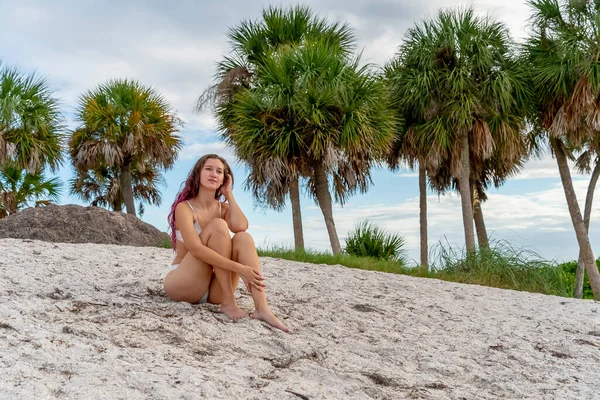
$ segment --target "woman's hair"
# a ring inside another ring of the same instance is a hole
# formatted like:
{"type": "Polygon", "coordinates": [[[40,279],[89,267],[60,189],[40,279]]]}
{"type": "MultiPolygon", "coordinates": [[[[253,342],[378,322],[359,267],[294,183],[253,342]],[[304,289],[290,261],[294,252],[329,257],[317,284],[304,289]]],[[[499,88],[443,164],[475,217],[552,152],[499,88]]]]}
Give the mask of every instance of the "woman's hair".
{"type": "MultiPolygon", "coordinates": [[[[233,183],[233,175],[230,167],[226,160],[215,154],[208,154],[201,157],[196,163],[190,172],[182,187],[176,196],[173,204],[172,204],[168,219],[170,230],[171,243],[174,250],[176,249],[176,245],[175,210],[178,204],[184,201],[195,198],[198,194],[200,190],[200,181],[201,171],[208,159],[218,159],[224,164],[224,175],[226,180],[228,175],[230,175],[233,183]]],[[[220,188],[215,191],[215,199],[223,201],[220,188]]]]}

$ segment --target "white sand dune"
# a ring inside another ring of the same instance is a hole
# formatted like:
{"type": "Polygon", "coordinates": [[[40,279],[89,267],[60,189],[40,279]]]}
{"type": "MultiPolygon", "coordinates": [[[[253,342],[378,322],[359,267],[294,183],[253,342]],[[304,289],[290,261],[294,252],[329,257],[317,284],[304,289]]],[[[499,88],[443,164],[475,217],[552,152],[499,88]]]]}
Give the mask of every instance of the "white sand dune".
{"type": "MultiPolygon", "coordinates": [[[[162,295],[161,277],[171,260],[171,250],[104,245],[59,244],[3,238],[0,242],[0,399],[64,398],[147,399],[232,399],[387,399],[410,398],[433,399],[600,399],[600,303],[570,299],[322,265],[316,265],[265,258],[261,260],[272,310],[292,328],[290,335],[277,331],[254,319],[232,324],[211,305],[193,305],[172,302],[162,295]]],[[[247,291],[239,290],[239,303],[248,312],[253,308],[247,291]]]]}

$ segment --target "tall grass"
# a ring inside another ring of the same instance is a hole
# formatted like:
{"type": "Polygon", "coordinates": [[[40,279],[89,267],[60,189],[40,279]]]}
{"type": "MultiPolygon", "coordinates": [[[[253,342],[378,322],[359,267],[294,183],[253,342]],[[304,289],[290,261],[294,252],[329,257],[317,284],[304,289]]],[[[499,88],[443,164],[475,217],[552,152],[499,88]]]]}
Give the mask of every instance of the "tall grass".
{"type": "Polygon", "coordinates": [[[570,292],[567,283],[566,275],[562,269],[556,262],[545,260],[538,254],[530,250],[515,248],[505,241],[493,241],[488,248],[483,248],[467,255],[464,250],[442,242],[432,248],[432,274],[439,279],[457,282],[476,284],[495,287],[563,296],[569,296],[570,292]]]}
{"type": "Polygon", "coordinates": [[[533,251],[515,248],[506,242],[498,241],[491,243],[491,247],[479,250],[467,256],[464,250],[445,243],[440,243],[432,248],[432,265],[429,272],[417,266],[409,267],[401,260],[397,261],[343,254],[337,254],[309,251],[298,251],[275,247],[260,250],[258,255],[317,264],[342,265],[348,267],[439,279],[449,281],[555,295],[568,297],[572,295],[572,287],[569,287],[567,274],[557,263],[545,260],[533,251]]]}

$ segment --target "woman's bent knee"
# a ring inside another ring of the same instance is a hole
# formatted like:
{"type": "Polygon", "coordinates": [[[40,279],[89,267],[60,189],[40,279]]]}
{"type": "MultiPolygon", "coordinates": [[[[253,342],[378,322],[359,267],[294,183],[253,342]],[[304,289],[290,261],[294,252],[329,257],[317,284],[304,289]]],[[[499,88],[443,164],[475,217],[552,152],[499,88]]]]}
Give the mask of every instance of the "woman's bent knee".
{"type": "Polygon", "coordinates": [[[229,229],[226,221],[220,218],[214,218],[214,219],[210,221],[205,229],[206,230],[210,230],[214,232],[222,233],[226,233],[229,234],[229,229]]]}
{"type": "Polygon", "coordinates": [[[245,232],[239,232],[234,235],[232,239],[233,245],[235,246],[243,244],[250,244],[254,245],[254,241],[251,235],[248,233],[244,231],[245,232]]]}

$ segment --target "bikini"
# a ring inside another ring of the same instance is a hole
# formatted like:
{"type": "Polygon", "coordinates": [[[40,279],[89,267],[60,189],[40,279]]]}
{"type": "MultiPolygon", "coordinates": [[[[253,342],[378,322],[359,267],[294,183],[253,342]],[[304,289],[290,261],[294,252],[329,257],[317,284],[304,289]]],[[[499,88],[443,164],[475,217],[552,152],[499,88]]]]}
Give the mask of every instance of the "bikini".
{"type": "MultiPolygon", "coordinates": [[[[194,225],[195,230],[198,235],[202,232],[202,228],[200,227],[198,222],[198,218],[192,205],[186,199],[186,202],[189,206],[193,213],[195,218],[194,225]]],[[[183,235],[182,237],[180,230],[175,230],[176,239],[184,243],[183,235]]],[[[207,302],[209,293],[207,289],[206,293],[198,303],[202,304],[207,302]]],[[[167,273],[176,269],[180,264],[172,264],[168,270],[167,273]]],[[[222,213],[221,202],[219,202],[219,218],[222,218],[222,213]]]]}

